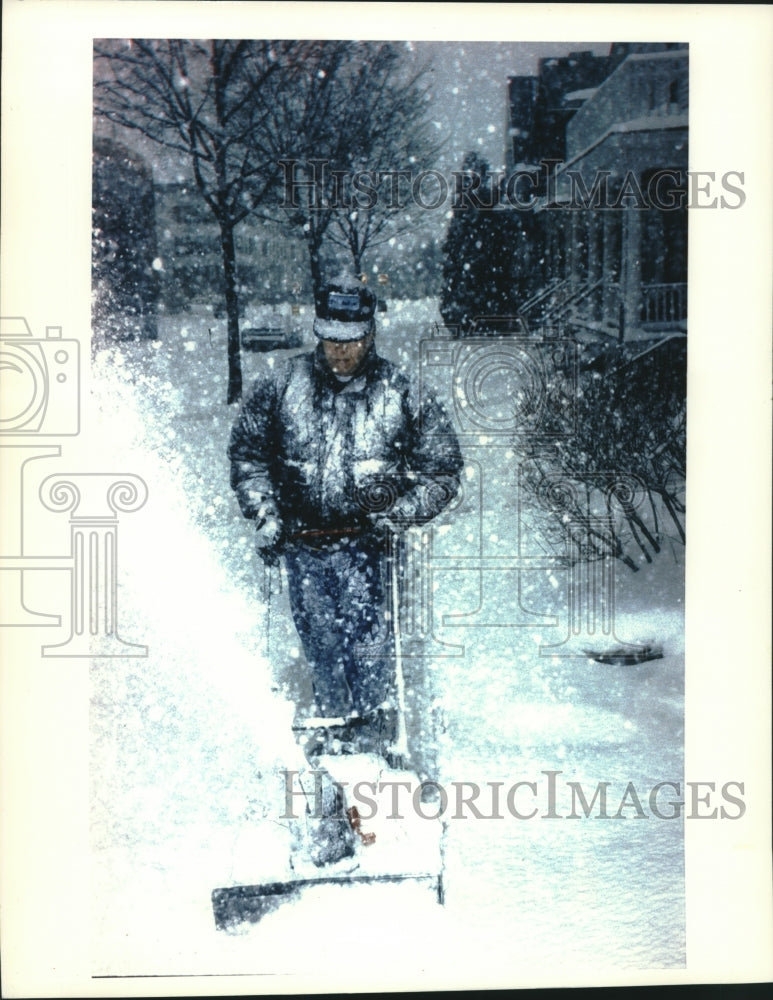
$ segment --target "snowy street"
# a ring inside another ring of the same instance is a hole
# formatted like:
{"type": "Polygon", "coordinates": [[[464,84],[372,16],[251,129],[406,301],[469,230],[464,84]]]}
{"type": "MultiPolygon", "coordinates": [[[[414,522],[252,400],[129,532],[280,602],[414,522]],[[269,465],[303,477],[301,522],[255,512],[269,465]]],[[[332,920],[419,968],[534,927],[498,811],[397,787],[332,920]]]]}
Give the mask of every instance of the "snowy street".
{"type": "MultiPolygon", "coordinates": [[[[674,543],[636,574],[617,561],[611,583],[591,574],[591,586],[612,587],[615,605],[613,644],[660,644],[663,657],[632,665],[596,662],[581,652],[597,635],[570,636],[569,571],[549,556],[518,501],[518,442],[464,431],[466,487],[459,503],[433,526],[430,539],[414,531],[406,542],[419,568],[416,621],[404,614],[409,732],[419,765],[449,795],[444,820],[445,906],[422,884],[311,888],[233,934],[215,930],[210,895],[215,887],[287,877],[289,841],[283,810],[283,771],[307,767],[291,732],[297,698],[308,699],[307,679],[287,606],[286,580],[272,574],[270,617],[262,565],[228,483],[227,440],[238,407],[226,405],[225,324],[201,312],[163,318],[158,341],[131,341],[98,351],[92,367],[87,419],[90,457],[144,478],[149,502],[121,526],[118,618],[122,638],[149,646],[148,657],[92,660],[91,755],[94,975],[277,974],[292,988],[306,971],[318,982],[401,984],[421,973],[444,985],[520,984],[551,969],[583,978],[596,970],[677,969],[685,965],[683,821],[674,805],[683,779],[684,549],[674,543]]],[[[393,303],[378,322],[377,349],[414,370],[438,317],[433,301],[393,303]]],[[[454,413],[454,381],[437,365],[431,376],[445,406],[454,413]]],[[[245,384],[273,355],[244,352],[245,384]]],[[[306,344],[311,349],[311,315],[306,309],[306,344]]]]}

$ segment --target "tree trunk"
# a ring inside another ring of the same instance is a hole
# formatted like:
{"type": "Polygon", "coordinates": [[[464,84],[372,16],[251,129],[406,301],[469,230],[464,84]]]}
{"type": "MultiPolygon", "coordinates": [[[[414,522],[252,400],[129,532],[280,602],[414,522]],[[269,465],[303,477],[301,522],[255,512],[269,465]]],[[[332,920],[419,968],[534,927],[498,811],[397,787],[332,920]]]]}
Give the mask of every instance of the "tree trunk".
{"type": "MultiPolygon", "coordinates": [[[[233,215],[229,208],[225,144],[218,138],[215,143],[214,169],[217,180],[217,194],[212,205],[220,228],[221,248],[223,261],[224,291],[227,325],[227,341],[228,375],[227,401],[229,405],[240,400],[242,393],[242,379],[238,299],[233,215]]],[[[223,43],[213,40],[210,61],[214,86],[214,98],[217,123],[222,134],[226,134],[226,90],[228,82],[223,63],[224,54],[223,43]]]]}
{"type": "Polygon", "coordinates": [[[319,241],[310,234],[307,238],[307,244],[309,253],[310,267],[313,291],[316,298],[320,292],[323,285],[323,278],[321,269],[320,250],[320,246],[319,241]]]}
{"type": "Polygon", "coordinates": [[[226,218],[221,217],[219,221],[220,227],[224,280],[224,291],[227,325],[228,386],[227,391],[227,403],[231,404],[239,400],[242,394],[242,376],[239,319],[239,306],[236,273],[236,263],[233,224],[226,218]]]}

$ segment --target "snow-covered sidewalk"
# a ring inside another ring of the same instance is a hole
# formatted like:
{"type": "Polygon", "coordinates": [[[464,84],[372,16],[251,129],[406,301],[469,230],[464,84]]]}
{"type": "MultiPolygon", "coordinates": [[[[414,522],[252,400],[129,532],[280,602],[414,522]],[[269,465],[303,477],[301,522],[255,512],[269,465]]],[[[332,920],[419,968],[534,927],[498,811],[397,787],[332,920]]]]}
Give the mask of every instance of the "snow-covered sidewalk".
{"type": "MultiPolygon", "coordinates": [[[[537,963],[590,973],[595,969],[674,968],[684,964],[683,821],[639,817],[630,803],[619,819],[565,818],[572,806],[567,782],[577,782],[591,795],[599,782],[608,782],[609,813],[614,816],[629,781],[645,796],[654,783],[682,779],[683,568],[666,552],[647,572],[619,571],[617,636],[633,643],[654,637],[664,645],[664,658],[630,668],[541,653],[539,647],[560,640],[564,589],[556,574],[528,574],[526,619],[515,574],[448,567],[434,573],[434,635],[464,654],[408,664],[410,684],[429,677],[444,725],[436,777],[453,796],[462,782],[478,786],[480,811],[493,816],[491,788],[500,782],[502,817],[480,818],[470,809],[446,817],[446,905],[440,908],[424,886],[321,887],[303,894],[235,935],[215,931],[210,900],[211,889],[228,883],[246,850],[269,880],[286,869],[290,831],[282,818],[282,771],[305,766],[291,731],[295,690],[288,680],[298,659],[297,639],[283,616],[284,594],[275,594],[270,637],[261,565],[230,490],[225,448],[237,407],[225,405],[225,355],[222,332],[205,315],[165,319],[159,342],[117,345],[99,352],[93,363],[88,442],[94,461],[142,476],[149,488],[149,502],[127,522],[119,571],[119,623],[124,638],[149,645],[148,658],[92,661],[93,972],[98,975],[251,974],[304,975],[357,987],[407,983],[421,972],[449,986],[528,982],[537,963]],[[521,786],[516,804],[523,813],[538,805],[539,815],[521,821],[505,808],[505,794],[517,782],[535,783],[536,794],[521,786]],[[556,772],[559,818],[543,817],[550,772],[556,772]]],[[[437,319],[432,302],[391,306],[378,338],[385,354],[414,365],[417,339],[437,319]]],[[[439,552],[453,553],[460,536],[451,528],[438,538],[439,552]]],[[[271,363],[271,356],[245,355],[246,382],[256,365],[271,363]]],[[[501,469],[501,494],[510,489],[512,474],[501,469]]]]}

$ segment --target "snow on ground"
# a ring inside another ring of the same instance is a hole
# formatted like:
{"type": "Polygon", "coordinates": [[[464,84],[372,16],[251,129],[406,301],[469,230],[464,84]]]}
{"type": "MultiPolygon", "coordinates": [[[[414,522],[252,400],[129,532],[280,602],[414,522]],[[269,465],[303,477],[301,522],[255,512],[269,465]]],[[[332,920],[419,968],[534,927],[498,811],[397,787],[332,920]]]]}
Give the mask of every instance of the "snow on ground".
{"type": "MultiPolygon", "coordinates": [[[[449,797],[445,841],[445,907],[421,884],[312,888],[235,934],[215,930],[209,893],[236,880],[286,877],[292,833],[283,815],[283,770],[305,766],[291,733],[295,699],[308,696],[280,577],[272,577],[270,631],[266,580],[229,486],[225,448],[237,406],[227,406],[224,325],[203,311],[162,320],[160,340],[103,347],[93,361],[89,449],[96,463],[142,475],[149,487],[149,502],[127,522],[119,568],[121,636],[149,645],[147,658],[92,661],[93,973],[104,975],[229,974],[314,974],[316,984],[342,982],[351,989],[411,981],[417,974],[447,985],[521,984],[609,969],[676,968],[684,964],[683,828],[681,819],[657,819],[647,798],[654,784],[683,778],[683,569],[678,549],[637,574],[617,570],[617,640],[663,643],[664,657],[635,667],[605,665],[566,654],[566,571],[465,568],[452,558],[466,553],[476,511],[468,498],[434,534],[436,565],[432,583],[433,637],[424,636],[424,657],[405,661],[414,739],[423,729],[425,757],[449,797]],[[579,783],[589,802],[599,782],[606,783],[609,819],[584,818],[567,782],[579,783]],[[477,810],[455,801],[478,787],[477,810]],[[624,794],[630,781],[644,810],[624,794]]],[[[394,303],[379,318],[381,352],[410,367],[417,365],[417,335],[430,335],[438,318],[434,302],[394,303]]],[[[504,546],[513,531],[512,473],[492,449],[487,500],[504,546]]],[[[245,382],[271,355],[245,354],[245,382]]],[[[666,788],[658,801],[665,813],[670,792],[666,788]]]]}

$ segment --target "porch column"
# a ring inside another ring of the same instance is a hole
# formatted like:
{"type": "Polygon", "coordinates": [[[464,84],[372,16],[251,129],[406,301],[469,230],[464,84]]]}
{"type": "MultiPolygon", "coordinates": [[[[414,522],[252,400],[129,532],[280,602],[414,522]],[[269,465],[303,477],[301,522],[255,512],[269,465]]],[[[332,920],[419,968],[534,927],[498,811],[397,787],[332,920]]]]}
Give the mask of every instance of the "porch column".
{"type": "Polygon", "coordinates": [[[577,242],[579,234],[578,219],[578,212],[574,210],[569,209],[568,255],[569,263],[569,277],[571,281],[573,291],[579,279],[578,259],[579,255],[577,246],[577,242]]]}
{"type": "Polygon", "coordinates": [[[621,215],[619,210],[613,209],[602,213],[602,273],[603,283],[602,322],[619,331],[621,321],[620,312],[620,239],[621,215]]]}
{"type": "MultiPolygon", "coordinates": [[[[596,284],[603,276],[603,217],[599,216],[598,210],[589,209],[587,213],[588,225],[588,282],[591,286],[596,284]]],[[[601,321],[603,314],[603,288],[592,291],[588,309],[589,317],[595,322],[601,321]]]]}
{"type": "Polygon", "coordinates": [[[621,341],[629,338],[632,331],[639,326],[639,315],[641,304],[641,266],[642,224],[641,211],[634,207],[627,207],[624,211],[623,221],[622,256],[623,273],[622,292],[623,319],[620,334],[621,341]]]}

